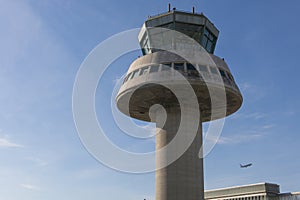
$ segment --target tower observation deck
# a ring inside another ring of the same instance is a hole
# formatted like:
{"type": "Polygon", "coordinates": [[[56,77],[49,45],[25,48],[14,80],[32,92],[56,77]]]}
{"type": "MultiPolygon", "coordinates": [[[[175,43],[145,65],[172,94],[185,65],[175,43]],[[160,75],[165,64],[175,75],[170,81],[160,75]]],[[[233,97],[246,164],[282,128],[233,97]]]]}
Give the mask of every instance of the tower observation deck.
{"type": "MultiPolygon", "coordinates": [[[[129,116],[141,120],[156,123],[156,147],[157,151],[168,145],[176,136],[184,117],[191,122],[197,121],[197,129],[193,130],[188,126],[183,128],[187,138],[194,130],[195,136],[186,151],[177,159],[166,167],[158,168],[156,172],[156,200],[204,200],[203,159],[199,154],[202,144],[202,122],[223,118],[237,111],[242,103],[242,96],[224,59],[214,55],[219,32],[212,22],[205,16],[201,14],[173,10],[159,15],[150,17],[143,24],[138,38],[143,55],[134,61],[129,68],[116,98],[117,107],[120,111],[129,116]],[[196,98],[197,106],[189,105],[188,112],[182,112],[181,101],[192,98],[187,92],[185,96],[187,82],[190,85],[196,98]],[[172,88],[184,93],[179,99],[172,88]],[[197,110],[200,114],[199,119],[195,119],[192,114],[197,110]],[[161,117],[161,113],[166,113],[166,118],[161,117]]],[[[176,148],[156,157],[156,165],[160,166],[171,159],[176,148]]],[[[180,142],[177,141],[179,150],[180,142]]]]}

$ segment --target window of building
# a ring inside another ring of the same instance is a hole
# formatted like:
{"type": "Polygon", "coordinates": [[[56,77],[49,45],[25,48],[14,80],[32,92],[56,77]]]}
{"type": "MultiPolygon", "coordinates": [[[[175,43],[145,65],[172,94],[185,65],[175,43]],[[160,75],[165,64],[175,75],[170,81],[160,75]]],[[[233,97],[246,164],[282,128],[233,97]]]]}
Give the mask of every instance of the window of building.
{"type": "Polygon", "coordinates": [[[166,63],[162,65],[162,71],[169,70],[172,68],[172,63],[166,63]]]}
{"type": "Polygon", "coordinates": [[[193,64],[189,63],[185,64],[187,65],[187,70],[196,70],[196,69],[193,64]]]}
{"type": "Polygon", "coordinates": [[[200,37],[202,29],[202,27],[198,25],[193,24],[189,24],[178,22],[176,22],[175,25],[175,30],[180,32],[196,40],[196,41],[200,41],[200,37]]]}
{"type": "Polygon", "coordinates": [[[147,66],[142,68],[141,67],[140,74],[141,75],[143,75],[149,72],[149,66],[147,66]]]}
{"type": "Polygon", "coordinates": [[[131,75],[133,74],[131,73],[129,73],[125,78],[123,82],[124,83],[128,81],[126,80],[129,80],[131,75]]]}
{"type": "Polygon", "coordinates": [[[209,40],[207,41],[206,50],[210,53],[212,53],[212,49],[213,43],[209,40]]]}
{"type": "Polygon", "coordinates": [[[225,73],[226,72],[220,69],[219,70],[222,77],[227,78],[225,73]]]}
{"type": "Polygon", "coordinates": [[[141,48],[143,55],[149,54],[148,53],[150,49],[149,46],[149,41],[147,36],[145,33],[145,35],[141,41],[140,40],[140,44],[142,48],[142,50],[141,48]]]}
{"type": "Polygon", "coordinates": [[[217,38],[207,29],[205,28],[203,32],[203,34],[201,44],[209,53],[213,53],[214,52],[214,48],[216,41],[217,38]]]}
{"type": "Polygon", "coordinates": [[[182,63],[174,63],[174,69],[181,72],[184,72],[184,64],[182,63]]]}
{"type": "Polygon", "coordinates": [[[199,73],[195,67],[195,66],[190,63],[185,64],[187,65],[187,68],[188,76],[197,77],[201,76],[199,74],[199,73]]]}
{"type": "Polygon", "coordinates": [[[132,75],[131,79],[132,79],[138,76],[139,75],[138,71],[139,73],[139,69],[135,70],[133,73],[132,71],[132,75]]]}
{"type": "Polygon", "coordinates": [[[203,72],[207,72],[208,74],[208,71],[207,66],[203,65],[199,65],[199,70],[203,72]]]}
{"type": "Polygon", "coordinates": [[[227,73],[227,75],[231,81],[234,81],[233,76],[229,73],[227,73]]]}
{"type": "Polygon", "coordinates": [[[217,68],[215,67],[210,67],[210,70],[212,74],[214,74],[218,75],[219,74],[217,68]]]}
{"type": "Polygon", "coordinates": [[[152,65],[150,68],[150,73],[157,72],[158,72],[159,68],[159,65],[152,65]]]}

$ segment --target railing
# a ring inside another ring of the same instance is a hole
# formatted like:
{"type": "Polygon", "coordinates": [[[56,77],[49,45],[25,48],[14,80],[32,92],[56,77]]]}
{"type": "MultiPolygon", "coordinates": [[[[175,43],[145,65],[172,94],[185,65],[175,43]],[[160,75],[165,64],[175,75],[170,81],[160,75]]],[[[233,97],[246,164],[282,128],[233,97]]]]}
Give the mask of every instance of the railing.
{"type": "Polygon", "coordinates": [[[194,12],[189,12],[182,10],[175,9],[175,11],[174,9],[174,7],[172,10],[165,12],[159,13],[154,15],[148,16],[149,19],[158,17],[164,15],[171,13],[174,13],[174,11],[177,12],[184,13],[199,15],[203,15],[204,17],[203,13],[198,13],[196,12],[192,13],[194,12]]]}

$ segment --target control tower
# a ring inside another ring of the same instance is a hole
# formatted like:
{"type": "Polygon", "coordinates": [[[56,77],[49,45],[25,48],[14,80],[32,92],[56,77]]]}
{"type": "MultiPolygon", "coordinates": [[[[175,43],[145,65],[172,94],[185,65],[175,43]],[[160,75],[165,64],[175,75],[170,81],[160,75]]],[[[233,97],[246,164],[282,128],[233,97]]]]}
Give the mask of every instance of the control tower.
{"type": "MultiPolygon", "coordinates": [[[[242,103],[242,96],[225,61],[214,54],[219,32],[212,22],[205,16],[194,12],[182,12],[175,9],[171,10],[169,5],[169,12],[150,17],[145,21],[138,37],[143,55],[135,60],[130,66],[116,98],[117,108],[125,114],[136,119],[156,123],[156,150],[159,150],[169,144],[175,136],[179,128],[182,118],[180,100],[169,88],[164,87],[164,83],[171,83],[180,89],[185,83],[182,77],[189,83],[197,99],[197,104],[200,115],[195,135],[190,145],[180,157],[169,165],[156,171],[156,200],[204,200],[203,159],[199,154],[202,144],[202,122],[223,118],[237,111],[242,103]],[[155,113],[150,110],[157,104],[162,106],[167,117],[164,121],[158,116],[159,108],[155,113]],[[212,115],[212,94],[212,90],[217,103],[215,107],[215,115],[212,115]],[[176,54],[173,50],[186,51],[185,56],[176,54]],[[196,48],[204,54],[197,54],[193,52],[196,48]],[[218,97],[224,90],[225,98],[218,97]],[[181,34],[167,33],[171,30],[181,34]],[[190,44],[191,41],[197,45],[190,44]]],[[[157,166],[167,161],[172,153],[167,151],[164,155],[157,156],[156,161],[157,166]]],[[[190,135],[188,126],[185,130],[186,135],[190,135]]],[[[192,107],[187,115],[195,111],[192,107]]],[[[187,116],[190,121],[196,120],[187,116]]],[[[192,97],[186,96],[187,99],[192,97]]]]}

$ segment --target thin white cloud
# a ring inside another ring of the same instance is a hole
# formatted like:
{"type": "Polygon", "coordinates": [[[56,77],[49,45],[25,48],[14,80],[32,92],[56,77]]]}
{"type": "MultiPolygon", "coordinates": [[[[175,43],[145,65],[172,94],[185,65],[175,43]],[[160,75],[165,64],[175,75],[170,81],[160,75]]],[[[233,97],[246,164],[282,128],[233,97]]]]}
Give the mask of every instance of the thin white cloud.
{"type": "Polygon", "coordinates": [[[227,144],[225,145],[232,144],[237,144],[244,143],[255,140],[259,140],[265,138],[265,136],[269,134],[269,130],[276,126],[273,124],[266,124],[254,130],[249,130],[243,133],[236,134],[232,134],[227,136],[221,136],[218,138],[207,136],[206,139],[212,142],[216,142],[218,144],[227,144]]]}
{"type": "Polygon", "coordinates": [[[245,118],[249,118],[256,119],[257,120],[265,117],[266,115],[262,113],[256,112],[257,113],[253,113],[246,115],[245,114],[245,118]]]}
{"type": "Polygon", "coordinates": [[[237,144],[251,141],[263,138],[265,134],[266,133],[261,133],[251,134],[252,133],[245,135],[235,135],[226,137],[224,136],[220,137],[220,139],[216,142],[219,144],[237,144]]]}
{"type": "Polygon", "coordinates": [[[251,97],[251,101],[255,101],[260,99],[268,95],[268,89],[267,91],[266,86],[255,84],[253,84],[249,82],[243,82],[245,83],[241,83],[240,86],[241,91],[244,97],[248,97],[247,96],[251,97]]]}
{"type": "Polygon", "coordinates": [[[41,190],[40,187],[36,186],[37,185],[25,184],[20,184],[20,188],[21,187],[28,190],[35,190],[36,191],[41,190]]]}
{"type": "Polygon", "coordinates": [[[250,83],[246,82],[241,84],[240,83],[241,90],[244,92],[252,88],[252,85],[250,83]]]}
{"type": "Polygon", "coordinates": [[[1,147],[8,148],[22,148],[23,146],[21,145],[8,140],[9,139],[4,138],[0,138],[0,149],[1,147]]]}
{"type": "Polygon", "coordinates": [[[265,125],[261,128],[265,129],[269,129],[275,127],[275,124],[268,124],[266,125],[265,125]]]}
{"type": "Polygon", "coordinates": [[[123,79],[123,75],[122,77],[116,76],[113,80],[114,85],[115,84],[122,80],[123,79]]]}
{"type": "Polygon", "coordinates": [[[233,119],[250,119],[259,120],[268,116],[264,113],[256,112],[252,113],[238,113],[233,115],[232,118],[233,119]]]}

